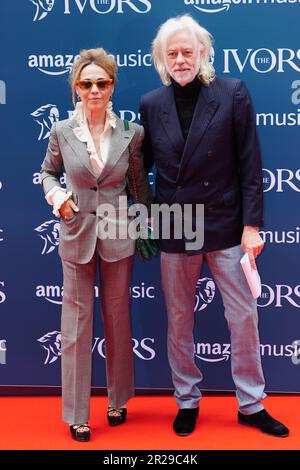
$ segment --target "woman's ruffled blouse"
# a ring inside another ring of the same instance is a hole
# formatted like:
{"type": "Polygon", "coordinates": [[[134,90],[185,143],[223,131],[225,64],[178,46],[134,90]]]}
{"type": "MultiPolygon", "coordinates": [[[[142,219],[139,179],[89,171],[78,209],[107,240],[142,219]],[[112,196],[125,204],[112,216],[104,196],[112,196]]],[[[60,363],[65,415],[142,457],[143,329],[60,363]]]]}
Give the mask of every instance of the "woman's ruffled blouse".
{"type": "Polygon", "coordinates": [[[72,118],[77,121],[79,127],[74,127],[73,131],[75,135],[79,140],[87,145],[87,150],[90,156],[91,163],[97,177],[100,176],[107,159],[108,151],[112,128],[116,128],[116,117],[112,108],[112,102],[110,101],[107,106],[106,111],[106,118],[103,133],[99,136],[100,144],[100,155],[97,153],[95,145],[89,129],[87,119],[84,112],[82,102],[77,102],[72,118]]]}
{"type": "MultiPolygon", "coordinates": [[[[111,101],[107,103],[105,123],[103,133],[99,136],[100,144],[100,155],[98,155],[93,139],[89,130],[88,123],[83,107],[82,101],[77,103],[72,117],[77,123],[78,125],[72,129],[77,139],[86,144],[92,167],[96,177],[99,178],[107,160],[110,141],[111,137],[112,129],[116,127],[116,115],[114,114],[111,101]]],[[[72,192],[58,186],[55,186],[47,193],[45,197],[48,203],[53,206],[53,213],[55,216],[60,217],[59,210],[62,204],[72,196],[72,192]]]]}

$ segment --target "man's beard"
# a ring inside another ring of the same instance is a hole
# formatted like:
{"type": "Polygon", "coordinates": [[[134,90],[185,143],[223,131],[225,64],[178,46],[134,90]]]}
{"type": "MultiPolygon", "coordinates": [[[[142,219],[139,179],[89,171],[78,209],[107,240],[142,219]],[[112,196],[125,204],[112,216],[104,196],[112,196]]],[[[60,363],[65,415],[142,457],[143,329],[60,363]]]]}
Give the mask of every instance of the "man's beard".
{"type": "MultiPolygon", "coordinates": [[[[184,73],[180,72],[180,69],[178,71],[174,72],[169,69],[166,64],[166,68],[168,73],[180,86],[184,86],[193,81],[198,74],[199,74],[200,68],[200,58],[199,56],[194,66],[193,70],[188,70],[184,73]]],[[[181,70],[184,70],[184,66],[181,70]]]]}

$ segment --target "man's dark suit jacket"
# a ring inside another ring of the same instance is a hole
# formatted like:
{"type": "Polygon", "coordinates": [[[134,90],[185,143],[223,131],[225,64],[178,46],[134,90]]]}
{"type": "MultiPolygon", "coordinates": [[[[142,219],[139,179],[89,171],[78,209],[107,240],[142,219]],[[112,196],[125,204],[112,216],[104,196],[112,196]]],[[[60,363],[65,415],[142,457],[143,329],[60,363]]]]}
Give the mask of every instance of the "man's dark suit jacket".
{"type": "MultiPolygon", "coordinates": [[[[205,204],[204,244],[199,253],[225,249],[240,244],[244,224],[259,227],[263,225],[263,199],[261,159],[251,101],[245,86],[241,80],[230,78],[216,78],[209,86],[202,85],[199,94],[187,140],[183,139],[172,86],[164,86],[148,93],[142,97],[140,106],[141,122],[145,129],[145,138],[143,147],[146,171],[149,171],[154,162],[156,166],[156,203],[205,204]]],[[[171,252],[187,252],[184,239],[160,240],[159,244],[162,251],[171,252]]]]}

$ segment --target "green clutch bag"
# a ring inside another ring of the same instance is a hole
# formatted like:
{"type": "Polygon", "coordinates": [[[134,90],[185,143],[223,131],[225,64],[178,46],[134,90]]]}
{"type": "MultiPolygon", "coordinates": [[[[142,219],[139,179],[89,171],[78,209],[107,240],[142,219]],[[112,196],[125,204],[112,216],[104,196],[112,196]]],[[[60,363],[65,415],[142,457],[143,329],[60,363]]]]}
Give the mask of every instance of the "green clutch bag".
{"type": "MultiPolygon", "coordinates": [[[[136,241],[136,248],[138,255],[141,260],[148,260],[157,255],[158,253],[158,248],[156,243],[152,236],[152,231],[150,227],[144,228],[143,226],[142,231],[147,230],[146,237],[145,237],[143,232],[143,237],[140,236],[136,241]]],[[[129,172],[128,170],[130,181],[130,185],[129,190],[130,194],[137,205],[139,203],[136,185],[136,183],[133,165],[131,161],[131,154],[129,154],[129,172]]],[[[124,120],[124,130],[127,131],[129,130],[129,122],[126,120],[124,120]]]]}
{"type": "Polygon", "coordinates": [[[147,230],[148,234],[148,238],[141,238],[141,237],[136,240],[136,248],[138,255],[141,260],[148,260],[157,255],[158,253],[158,249],[157,245],[155,241],[152,237],[152,231],[148,226],[147,230]]]}

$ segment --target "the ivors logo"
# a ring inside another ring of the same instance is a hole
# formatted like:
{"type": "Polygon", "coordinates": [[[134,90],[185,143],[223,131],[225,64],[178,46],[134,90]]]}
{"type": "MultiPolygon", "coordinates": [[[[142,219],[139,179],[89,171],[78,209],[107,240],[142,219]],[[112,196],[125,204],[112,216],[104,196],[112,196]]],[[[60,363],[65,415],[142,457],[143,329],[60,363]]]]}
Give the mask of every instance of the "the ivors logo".
{"type": "MultiPolygon", "coordinates": [[[[56,2],[57,8],[63,8],[59,11],[65,15],[69,15],[78,13],[82,15],[89,10],[99,15],[103,15],[111,13],[122,14],[131,11],[140,14],[145,14],[151,11],[152,5],[150,0],[63,0],[56,2]]],[[[35,7],[35,12],[33,21],[39,21],[45,18],[53,9],[56,0],[29,0],[35,7]]]]}

